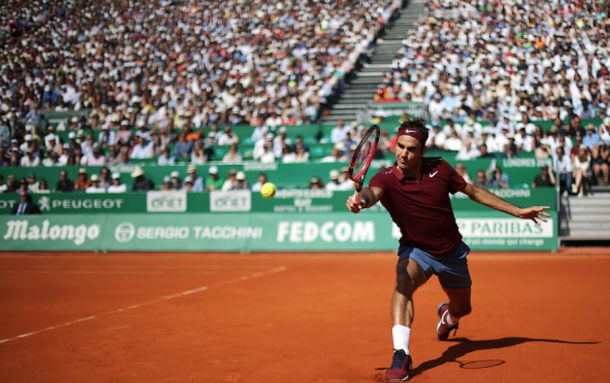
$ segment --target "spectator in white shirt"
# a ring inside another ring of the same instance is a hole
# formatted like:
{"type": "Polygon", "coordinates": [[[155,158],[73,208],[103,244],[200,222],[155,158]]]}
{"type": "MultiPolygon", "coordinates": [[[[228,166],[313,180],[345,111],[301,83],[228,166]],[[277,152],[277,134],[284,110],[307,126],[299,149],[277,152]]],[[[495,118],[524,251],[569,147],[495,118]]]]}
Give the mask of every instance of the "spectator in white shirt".
{"type": "Polygon", "coordinates": [[[459,151],[456,157],[456,159],[461,161],[464,160],[472,160],[477,158],[480,157],[481,153],[476,146],[472,145],[472,142],[466,140],[464,141],[463,142],[463,146],[459,151]]]}
{"type": "Polygon", "coordinates": [[[120,173],[113,173],[112,176],[112,185],[109,186],[107,190],[108,193],[125,193],[127,189],[126,190],[126,185],[121,183],[120,177],[120,173]]]}
{"type": "Polygon", "coordinates": [[[445,150],[453,151],[457,151],[456,152],[461,150],[463,145],[462,140],[458,137],[458,133],[456,131],[452,131],[451,135],[445,142],[445,150]]]}
{"type": "Polygon", "coordinates": [[[279,135],[274,138],[273,146],[274,144],[274,150],[276,155],[279,159],[282,155],[283,147],[284,142],[288,145],[292,145],[292,140],[288,138],[287,137],[287,131],[286,127],[281,126],[279,130],[278,134],[279,135]]]}
{"type": "Polygon", "coordinates": [[[100,180],[98,175],[95,174],[90,177],[91,182],[91,186],[87,187],[85,190],[86,193],[106,193],[106,189],[105,188],[100,186],[100,180]]]}
{"type": "Polygon", "coordinates": [[[134,140],[135,144],[131,152],[130,157],[132,159],[145,159],[150,158],[150,147],[146,143],[145,138],[135,135],[134,140]]]}
{"type": "Polygon", "coordinates": [[[556,155],[553,159],[554,163],[554,168],[555,174],[559,177],[560,181],[564,181],[564,186],[561,186],[562,195],[567,196],[572,184],[572,164],[570,156],[565,154],[564,148],[560,146],[556,150],[556,155]]]}
{"type": "Polygon", "coordinates": [[[106,165],[106,158],[103,153],[102,148],[98,146],[94,147],[92,156],[88,157],[87,156],[86,165],[89,166],[102,166],[106,165]]]}
{"type": "Polygon", "coordinates": [[[325,157],[320,160],[320,162],[326,163],[331,162],[343,162],[348,160],[348,157],[346,153],[346,148],[344,143],[343,142],[339,142],[335,144],[330,156],[325,157]]]}
{"type": "Polygon", "coordinates": [[[342,142],[345,140],[346,136],[345,134],[350,128],[344,125],[344,121],[342,120],[338,120],[337,122],[337,126],[331,130],[331,141],[336,144],[337,143],[342,142]]]}
{"type": "Polygon", "coordinates": [[[236,134],[232,131],[231,127],[227,126],[224,133],[219,136],[218,141],[218,145],[224,145],[239,144],[240,141],[236,134]]]}
{"type": "Polygon", "coordinates": [[[331,170],[330,173],[330,182],[325,186],[326,190],[333,191],[338,190],[342,190],[341,186],[341,182],[339,180],[339,171],[335,170],[331,170]]]}
{"type": "Polygon", "coordinates": [[[20,160],[20,166],[25,167],[36,167],[40,165],[40,161],[39,157],[35,155],[31,148],[29,148],[29,147],[25,149],[25,154],[20,160]]]}
{"type": "Polygon", "coordinates": [[[112,145],[115,143],[115,132],[110,130],[109,129],[108,125],[103,125],[102,130],[99,134],[98,139],[98,144],[104,147],[112,145]]]}
{"type": "Polygon", "coordinates": [[[267,177],[265,173],[260,173],[258,177],[258,181],[252,185],[251,190],[253,192],[260,192],[262,188],[263,185],[268,182],[268,181],[267,177]]]}
{"type": "Polygon", "coordinates": [[[518,133],[515,137],[515,144],[516,144],[520,151],[531,152],[533,149],[533,142],[532,137],[526,134],[526,130],[524,126],[521,126],[518,133]]]}

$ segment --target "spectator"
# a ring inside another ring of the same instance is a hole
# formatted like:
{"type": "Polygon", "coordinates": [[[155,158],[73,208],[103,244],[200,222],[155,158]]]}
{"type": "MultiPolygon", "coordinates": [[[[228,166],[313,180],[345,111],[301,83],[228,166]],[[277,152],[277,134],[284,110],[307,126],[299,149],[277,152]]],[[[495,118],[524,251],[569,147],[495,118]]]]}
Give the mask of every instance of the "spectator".
{"type": "Polygon", "coordinates": [[[125,193],[127,190],[126,185],[121,183],[120,175],[121,174],[116,172],[112,174],[112,184],[107,188],[107,192],[110,193],[125,193]]]}
{"type": "Polygon", "coordinates": [[[258,176],[257,182],[256,183],[252,185],[251,190],[253,192],[260,192],[262,188],[262,184],[263,185],[268,182],[268,179],[266,174],[264,173],[260,173],[258,176]]]}
{"type": "Polygon", "coordinates": [[[455,168],[457,173],[469,184],[473,184],[473,182],[470,177],[466,168],[465,164],[461,162],[458,162],[455,168]]]}
{"type": "Polygon", "coordinates": [[[55,152],[59,154],[61,154],[63,150],[62,146],[61,145],[58,141],[58,137],[53,134],[48,134],[45,138],[45,147],[47,151],[55,152]]]}
{"type": "Polygon", "coordinates": [[[208,159],[204,148],[204,144],[200,142],[195,142],[194,148],[192,152],[191,159],[191,164],[198,165],[202,165],[206,163],[208,159]]]}
{"type": "Polygon", "coordinates": [[[35,193],[40,194],[49,194],[51,193],[51,189],[50,191],[47,181],[45,179],[41,179],[39,183],[39,186],[35,193]]]}
{"type": "Polygon", "coordinates": [[[326,163],[331,162],[343,162],[348,161],[348,157],[345,152],[347,148],[346,148],[344,143],[342,142],[337,142],[339,143],[335,143],[330,156],[325,157],[320,160],[320,162],[326,163]]]}
{"type": "Polygon", "coordinates": [[[296,160],[296,155],[292,150],[290,146],[289,147],[286,143],[282,143],[282,152],[280,156],[282,163],[294,163],[296,160]]]}
{"type": "Polygon", "coordinates": [[[482,143],[479,148],[480,154],[481,155],[477,158],[485,159],[483,158],[496,158],[496,155],[488,151],[488,146],[484,143],[482,143]]]}
{"type": "Polygon", "coordinates": [[[535,176],[535,178],[532,184],[532,188],[543,187],[555,187],[556,181],[552,169],[547,166],[541,166],[541,173],[535,176]]]}
{"type": "Polygon", "coordinates": [[[186,140],[186,136],[184,132],[180,132],[178,140],[174,146],[174,158],[186,158],[191,155],[193,148],[193,142],[186,140]]]}
{"type": "Polygon", "coordinates": [[[227,191],[233,189],[236,184],[236,180],[235,178],[237,174],[237,170],[233,169],[231,169],[227,174],[227,178],[222,185],[221,190],[223,191],[227,191]]]}
{"type": "Polygon", "coordinates": [[[11,210],[11,215],[19,215],[40,214],[40,211],[37,205],[33,202],[30,194],[26,191],[21,190],[19,194],[20,196],[20,203],[15,204],[11,210]]]}
{"type": "Polygon", "coordinates": [[[68,176],[67,171],[63,170],[60,173],[60,178],[57,183],[56,186],[56,192],[71,192],[75,190],[75,186],[74,182],[69,179],[68,176]]]}
{"type": "Polygon", "coordinates": [[[161,156],[164,152],[166,146],[162,141],[162,139],[160,135],[156,134],[156,132],[152,132],[155,133],[151,135],[152,139],[152,143],[148,146],[150,146],[150,157],[148,158],[157,158],[161,156]]]}
{"type": "Polygon", "coordinates": [[[292,140],[288,138],[287,137],[287,128],[283,126],[279,129],[278,134],[279,135],[275,137],[273,143],[274,151],[277,158],[281,158],[282,156],[284,143],[285,144],[289,146],[292,145],[292,140]]]}
{"type": "Polygon", "coordinates": [[[309,153],[305,148],[303,144],[296,144],[295,149],[295,157],[294,162],[299,163],[305,163],[309,161],[309,153]]]}
{"type": "Polygon", "coordinates": [[[170,191],[174,190],[172,186],[171,178],[170,176],[166,176],[163,178],[163,182],[161,188],[162,191],[170,191]]]}
{"type": "Polygon", "coordinates": [[[193,179],[189,176],[188,176],[186,177],[185,177],[183,185],[183,191],[188,192],[192,192],[194,191],[193,188],[194,183],[193,179]]]}
{"type": "Polygon", "coordinates": [[[218,175],[218,168],[215,166],[211,166],[208,170],[208,176],[205,181],[205,191],[208,191],[219,190],[223,189],[225,181],[221,180],[218,175]]]}
{"type": "Polygon", "coordinates": [[[92,155],[89,157],[87,157],[86,164],[88,166],[105,166],[106,164],[106,157],[104,156],[102,148],[98,146],[95,146],[92,151],[92,155]]]}
{"type": "Polygon", "coordinates": [[[564,197],[567,197],[572,184],[572,165],[570,157],[566,155],[563,146],[559,146],[556,150],[556,155],[553,160],[554,162],[554,172],[559,176],[560,186],[560,191],[564,197]]]}
{"type": "Polygon", "coordinates": [[[175,171],[174,171],[170,173],[172,189],[177,190],[181,190],[182,188],[182,184],[179,177],[179,172],[175,171]]]}
{"type": "MultiPolygon", "coordinates": [[[[18,149],[20,148],[12,148],[11,150],[10,163],[9,167],[10,166],[17,167],[21,166],[22,152],[18,149]]],[[[26,163],[30,163],[28,159],[26,163]]]]}
{"type": "Polygon", "coordinates": [[[600,135],[596,132],[596,128],[593,124],[589,124],[587,127],[586,133],[582,139],[583,144],[587,146],[590,150],[597,145],[600,140],[600,135]]]}
{"type": "Polygon", "coordinates": [[[74,190],[86,190],[90,185],[91,187],[91,182],[88,178],[88,174],[86,169],[82,168],[78,170],[78,177],[74,184],[74,190]]]}
{"type": "Polygon", "coordinates": [[[219,136],[218,141],[218,145],[226,145],[239,144],[240,142],[239,138],[235,134],[232,130],[230,126],[227,126],[224,133],[219,136]]]}
{"type": "Polygon", "coordinates": [[[131,151],[130,158],[133,159],[145,159],[150,158],[151,154],[151,145],[148,144],[145,138],[137,134],[134,137],[134,145],[131,151]]]}
{"type": "Polygon", "coordinates": [[[135,169],[131,174],[132,177],[135,178],[134,182],[132,186],[132,192],[141,191],[145,192],[150,190],[154,190],[154,185],[149,179],[145,178],[143,169],[137,165],[135,169]]]}
{"type": "Polygon", "coordinates": [[[101,168],[100,173],[100,177],[99,186],[104,188],[106,189],[112,184],[111,177],[111,173],[109,168],[105,166],[101,168]]]}
{"type": "Polygon", "coordinates": [[[20,166],[23,167],[38,167],[40,164],[40,158],[33,152],[31,148],[26,148],[25,153],[25,154],[20,160],[20,166]]]}
{"type": "Polygon", "coordinates": [[[463,146],[462,147],[459,151],[456,157],[456,159],[461,161],[468,160],[472,160],[477,158],[480,157],[481,153],[471,142],[472,141],[467,141],[467,140],[463,142],[463,146]]]}
{"type": "Polygon", "coordinates": [[[609,152],[608,145],[605,141],[600,141],[600,143],[594,147],[591,161],[593,168],[593,175],[597,181],[598,185],[608,185],[609,181],[609,152]]]}
{"type": "Polygon", "coordinates": [[[242,171],[238,171],[235,177],[235,182],[236,180],[234,187],[230,190],[249,190],[249,188],[247,180],[244,172],[242,171]]]}
{"type": "Polygon", "coordinates": [[[237,147],[237,144],[231,144],[229,152],[226,153],[223,157],[223,163],[229,163],[227,164],[235,163],[239,163],[243,161],[243,158],[237,147]]]}
{"type": "MultiPolygon", "coordinates": [[[[7,154],[3,146],[0,145],[0,168],[5,166],[9,166],[10,162],[10,155],[7,155],[7,154]]],[[[0,143],[1,145],[1,141],[0,143]]]]}
{"type": "Polygon", "coordinates": [[[339,180],[339,171],[335,170],[331,170],[329,175],[330,179],[330,182],[325,186],[326,190],[332,191],[339,190],[343,190],[341,187],[341,183],[339,180]]]}
{"type": "Polygon", "coordinates": [[[193,183],[193,187],[192,191],[197,192],[203,192],[204,190],[204,182],[202,178],[197,176],[197,172],[196,167],[195,165],[189,165],[187,169],[187,175],[192,178],[193,183]]]}
{"type": "Polygon", "coordinates": [[[81,145],[82,151],[85,156],[90,157],[93,155],[94,143],[93,137],[92,134],[87,134],[85,140],[81,142],[81,145]]]}
{"type": "Polygon", "coordinates": [[[575,186],[572,190],[573,193],[577,193],[579,198],[583,197],[584,193],[585,185],[589,184],[592,173],[591,168],[591,158],[587,151],[587,146],[583,144],[580,145],[578,155],[574,157],[572,165],[573,172],[573,176],[575,181],[575,186]]]}
{"type": "Polygon", "coordinates": [[[502,153],[500,156],[501,159],[511,159],[518,158],[517,150],[518,150],[516,145],[514,144],[509,144],[509,145],[506,152],[502,153]]]}
{"type": "Polygon", "coordinates": [[[0,194],[5,192],[8,188],[6,184],[4,184],[4,177],[1,173],[0,175],[0,194]]]}
{"type": "Polygon", "coordinates": [[[482,188],[486,188],[490,187],[490,185],[483,170],[478,170],[476,173],[476,178],[473,182],[473,185],[482,188]]]}
{"type": "Polygon", "coordinates": [[[170,151],[170,149],[166,146],[163,150],[161,156],[158,157],[158,165],[174,165],[175,161],[175,157],[171,156],[170,151]]]}
{"type": "Polygon", "coordinates": [[[508,175],[502,172],[502,169],[497,165],[494,170],[489,172],[487,176],[489,183],[490,187],[495,188],[508,188],[510,187],[508,175]]]}
{"type": "Polygon", "coordinates": [[[116,141],[115,138],[115,134],[117,134],[113,131],[110,131],[108,125],[104,125],[101,132],[99,133],[97,142],[101,147],[105,148],[114,145],[116,141]]]}
{"type": "Polygon", "coordinates": [[[28,185],[28,189],[35,193],[38,191],[39,187],[39,182],[36,181],[36,175],[34,172],[30,172],[27,178],[28,185]]]}
{"type": "Polygon", "coordinates": [[[276,159],[275,154],[273,151],[272,146],[269,146],[266,142],[263,146],[264,151],[260,157],[260,162],[263,163],[272,163],[276,162],[276,159]]]}
{"type": "Polygon", "coordinates": [[[316,177],[313,177],[310,181],[309,185],[309,189],[313,190],[317,190],[324,189],[324,185],[320,178],[316,177]]]}
{"type": "Polygon", "coordinates": [[[604,119],[602,124],[598,127],[599,131],[600,140],[606,143],[606,145],[610,145],[610,117],[608,117],[604,119]]]}
{"type": "Polygon", "coordinates": [[[350,127],[344,125],[344,121],[342,120],[338,120],[337,122],[337,126],[331,130],[331,142],[335,144],[342,143],[345,141],[347,132],[350,131],[350,127]]]}
{"type": "Polygon", "coordinates": [[[98,175],[95,174],[90,177],[91,185],[92,186],[87,187],[85,191],[87,193],[106,193],[106,188],[100,185],[100,179],[98,175]]]}

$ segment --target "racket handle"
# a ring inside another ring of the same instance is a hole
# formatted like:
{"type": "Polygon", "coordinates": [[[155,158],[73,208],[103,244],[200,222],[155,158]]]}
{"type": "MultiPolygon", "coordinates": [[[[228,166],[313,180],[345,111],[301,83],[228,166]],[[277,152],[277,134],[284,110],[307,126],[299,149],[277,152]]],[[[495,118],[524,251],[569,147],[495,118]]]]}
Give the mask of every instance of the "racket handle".
{"type": "Polygon", "coordinates": [[[353,197],[357,206],[359,205],[362,200],[362,196],[360,192],[356,190],[354,193],[353,197]]]}

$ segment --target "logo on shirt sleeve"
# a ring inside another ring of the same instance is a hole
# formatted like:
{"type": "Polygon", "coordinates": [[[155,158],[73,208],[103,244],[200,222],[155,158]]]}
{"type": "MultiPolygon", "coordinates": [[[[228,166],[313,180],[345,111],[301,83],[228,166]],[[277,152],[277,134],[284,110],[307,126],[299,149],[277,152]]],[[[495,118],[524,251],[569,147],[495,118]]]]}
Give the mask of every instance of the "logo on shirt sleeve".
{"type": "Polygon", "coordinates": [[[432,178],[436,176],[438,172],[439,171],[437,171],[433,173],[429,173],[430,178],[432,178]]]}

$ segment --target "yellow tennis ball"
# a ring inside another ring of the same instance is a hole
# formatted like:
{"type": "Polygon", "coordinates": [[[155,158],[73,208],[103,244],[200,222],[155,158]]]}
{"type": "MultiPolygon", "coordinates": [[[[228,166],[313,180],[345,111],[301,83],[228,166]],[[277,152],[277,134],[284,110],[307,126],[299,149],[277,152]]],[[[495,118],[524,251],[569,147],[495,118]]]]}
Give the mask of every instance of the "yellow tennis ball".
{"type": "Polygon", "coordinates": [[[272,183],[266,183],[262,186],[261,191],[261,193],[264,198],[271,198],[275,196],[276,192],[276,186],[272,183]]]}

